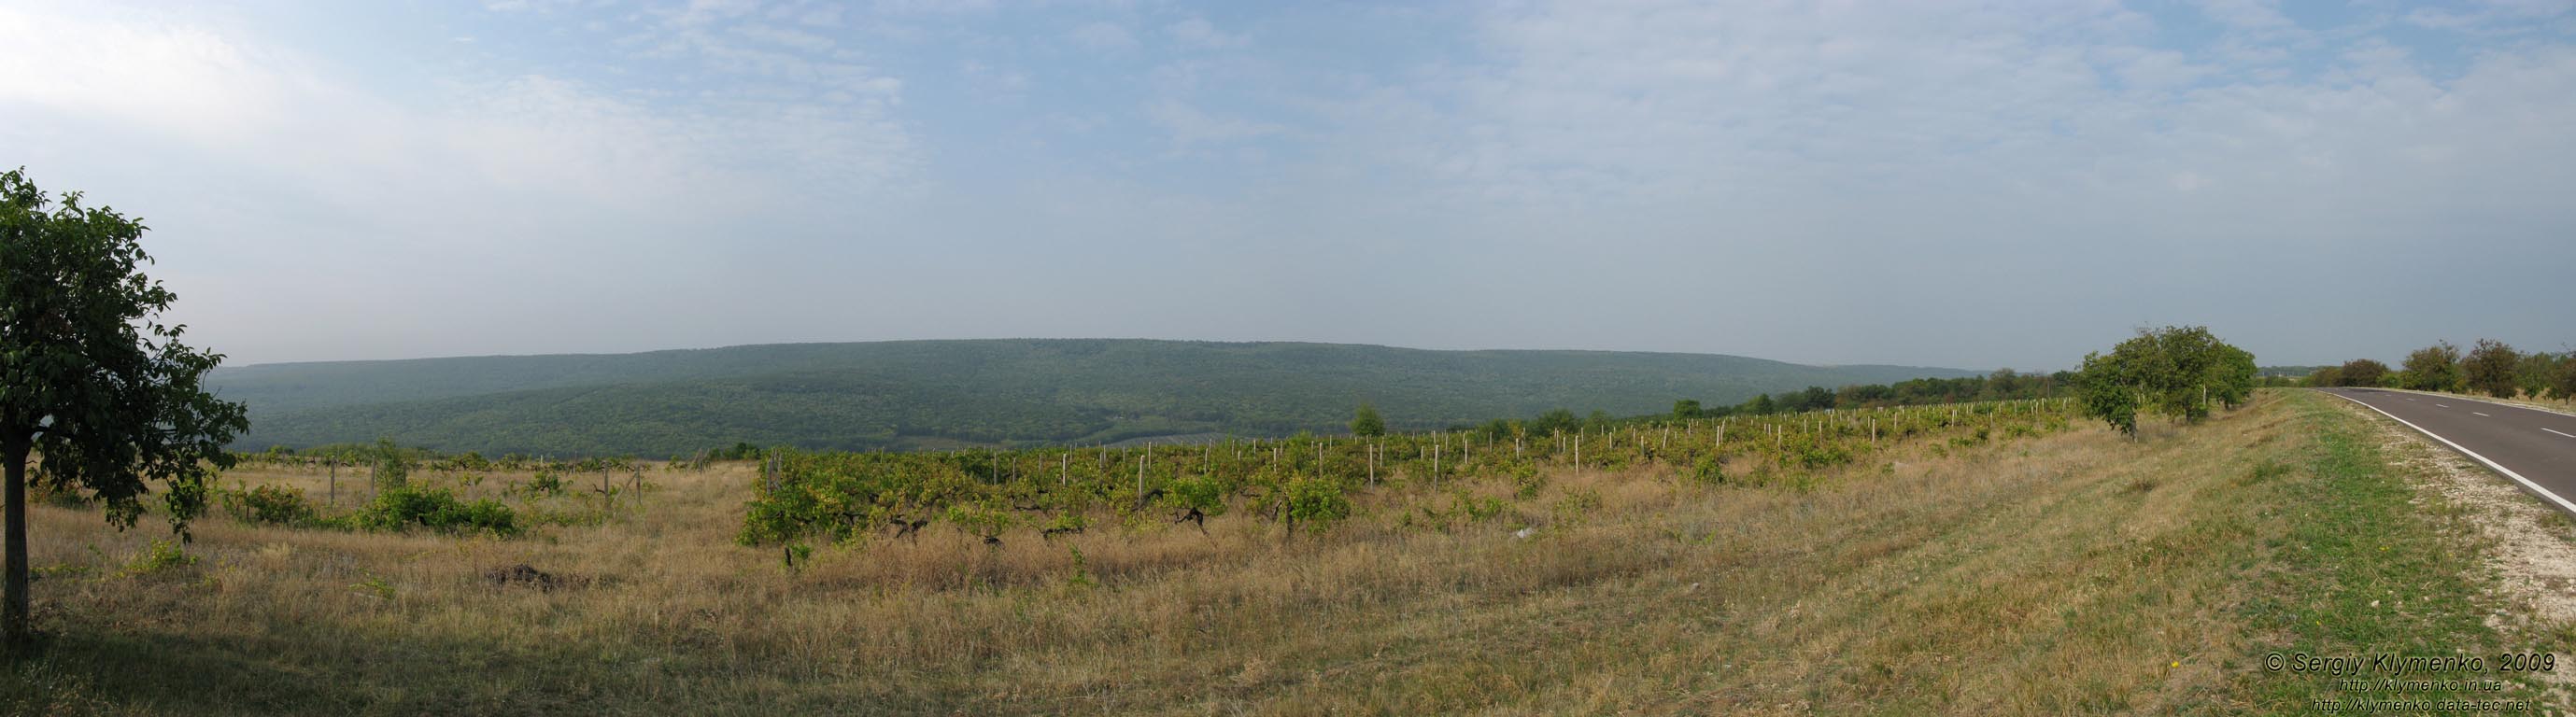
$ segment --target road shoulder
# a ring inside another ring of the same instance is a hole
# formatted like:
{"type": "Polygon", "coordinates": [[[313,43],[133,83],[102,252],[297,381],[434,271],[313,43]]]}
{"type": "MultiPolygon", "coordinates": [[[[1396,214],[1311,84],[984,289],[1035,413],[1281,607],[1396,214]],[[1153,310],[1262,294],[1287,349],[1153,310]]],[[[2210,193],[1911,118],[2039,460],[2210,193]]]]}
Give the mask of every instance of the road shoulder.
{"type": "MultiPolygon", "coordinates": [[[[2576,567],[2576,519],[2544,504],[2519,486],[2384,415],[2346,402],[2344,408],[2366,419],[2376,430],[2376,440],[2391,466],[2419,492],[2413,502],[2439,518],[2449,536],[2467,544],[2480,559],[2480,567],[2490,573],[2488,601],[2502,609],[2486,617],[2485,623],[2501,635],[2527,637],[2552,648],[2576,643],[2576,567]]],[[[2576,701],[2576,669],[2547,674],[2550,701],[2561,705],[2576,701]]]]}

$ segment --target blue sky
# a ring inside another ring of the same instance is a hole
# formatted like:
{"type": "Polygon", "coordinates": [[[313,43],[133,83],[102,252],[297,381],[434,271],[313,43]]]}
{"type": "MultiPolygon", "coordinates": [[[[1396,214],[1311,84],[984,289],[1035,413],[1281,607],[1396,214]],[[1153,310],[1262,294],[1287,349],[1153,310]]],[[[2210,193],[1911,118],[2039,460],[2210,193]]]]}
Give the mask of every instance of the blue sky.
{"type": "Polygon", "coordinates": [[[790,341],[1053,336],[1362,342],[1433,348],[1578,348],[1732,353],[1805,362],[2062,369],[2143,324],[2205,324],[2271,363],[2318,363],[2492,336],[2528,349],[2570,349],[2567,269],[2576,253],[2576,16],[2567,0],[2438,4],[2213,2],[1260,4],[523,1],[480,3],[14,3],[0,7],[0,162],[140,216],[193,339],[242,363],[505,353],[602,352],[790,341]]]}

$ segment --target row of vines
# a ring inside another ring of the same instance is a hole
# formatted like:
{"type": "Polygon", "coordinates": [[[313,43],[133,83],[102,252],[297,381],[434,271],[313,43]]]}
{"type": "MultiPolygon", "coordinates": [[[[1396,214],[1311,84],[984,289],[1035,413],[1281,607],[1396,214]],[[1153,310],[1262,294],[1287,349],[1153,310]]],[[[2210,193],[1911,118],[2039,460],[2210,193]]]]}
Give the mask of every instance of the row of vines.
{"type": "Polygon", "coordinates": [[[1499,483],[1521,498],[1536,496],[1550,472],[1575,468],[1614,471],[1661,467],[1664,474],[1711,483],[1756,482],[1852,462],[1900,442],[1932,440],[1959,446],[2066,430],[2080,412],[2068,399],[2038,399],[1948,405],[1707,419],[1640,418],[1608,427],[1535,435],[1517,426],[1366,437],[1302,435],[1284,439],[1222,441],[1195,445],[892,453],[772,451],[764,456],[739,540],[752,545],[792,544],[807,540],[855,542],[873,535],[916,537],[925,526],[942,522],[995,543],[1008,531],[1029,527],[1050,536],[1108,525],[1129,529],[1189,523],[1203,530],[1209,518],[1236,513],[1284,525],[1289,532],[1324,530],[1352,513],[1355,495],[1413,492],[1431,496],[1499,483]]]}

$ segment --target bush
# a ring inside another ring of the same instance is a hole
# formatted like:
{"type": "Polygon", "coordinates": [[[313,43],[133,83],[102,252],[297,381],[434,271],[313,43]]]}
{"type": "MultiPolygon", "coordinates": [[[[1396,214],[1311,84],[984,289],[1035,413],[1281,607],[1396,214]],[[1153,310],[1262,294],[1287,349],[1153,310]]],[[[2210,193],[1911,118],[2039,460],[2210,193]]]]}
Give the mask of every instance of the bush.
{"type": "Polygon", "coordinates": [[[374,468],[372,481],[379,491],[400,490],[407,486],[407,477],[411,462],[411,457],[389,438],[380,438],[372,454],[374,468]]]}
{"type": "Polygon", "coordinates": [[[2451,391],[2461,383],[2460,352],[2456,347],[2446,342],[2439,342],[2435,345],[2415,351],[2404,362],[2404,373],[2400,388],[2434,391],[2451,391]]]}
{"type": "Polygon", "coordinates": [[[534,474],[530,481],[520,487],[524,495],[532,499],[540,497],[559,495],[564,492],[564,483],[558,473],[549,469],[539,469],[534,474]]]}
{"type": "Polygon", "coordinates": [[[174,568],[194,565],[199,561],[196,556],[186,554],[179,543],[163,539],[156,539],[139,552],[125,567],[124,572],[128,575],[146,575],[174,568]]]}
{"type": "Polygon", "coordinates": [[[307,499],[300,489],[277,485],[261,485],[247,489],[218,490],[218,499],[227,512],[243,522],[298,526],[313,522],[318,514],[317,510],[307,499]]]}
{"type": "Polygon", "coordinates": [[[449,533],[488,532],[505,538],[520,533],[515,513],[507,506],[492,500],[460,501],[451,491],[444,489],[402,488],[382,492],[370,503],[348,519],[354,526],[370,530],[399,531],[418,526],[449,533]]]}
{"type": "Polygon", "coordinates": [[[1286,485],[1286,515],[1291,528],[1298,522],[1308,523],[1310,530],[1319,531],[1350,515],[1352,504],[1339,483],[1324,479],[1295,478],[1286,485]]]}
{"type": "Polygon", "coordinates": [[[2516,374],[2522,356],[2507,344],[2489,339],[2480,339],[2461,365],[2464,387],[2473,393],[2483,393],[2500,398],[2512,398],[2519,389],[2516,374]]]}
{"type": "Polygon", "coordinates": [[[1726,479],[1723,470],[1723,461],[1718,455],[1702,456],[1694,465],[1691,476],[1700,482],[1712,485],[1719,485],[1725,483],[1726,479]]]}

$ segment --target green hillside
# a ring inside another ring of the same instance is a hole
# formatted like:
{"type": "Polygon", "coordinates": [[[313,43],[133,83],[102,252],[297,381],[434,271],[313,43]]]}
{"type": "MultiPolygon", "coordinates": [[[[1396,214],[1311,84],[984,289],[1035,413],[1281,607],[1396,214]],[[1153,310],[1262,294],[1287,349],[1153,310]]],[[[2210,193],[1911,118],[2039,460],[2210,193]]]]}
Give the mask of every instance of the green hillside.
{"type": "Polygon", "coordinates": [[[1150,436],[1221,432],[1256,435],[1338,430],[1357,403],[1373,402],[1396,428],[1419,428],[1534,414],[1557,407],[1631,414],[1667,410],[1679,397],[1729,404],[1763,392],[1975,374],[1962,370],[1888,366],[1818,367],[1723,355],[1573,351],[1435,351],[1358,345],[1117,340],[972,340],[768,345],[610,355],[513,356],[259,365],[219,370],[209,382],[222,397],[250,404],[253,423],[239,447],[304,446],[392,437],[403,443],[453,451],[666,456],[739,441],[839,449],[905,449],[973,444],[1092,443],[1150,436]]]}

